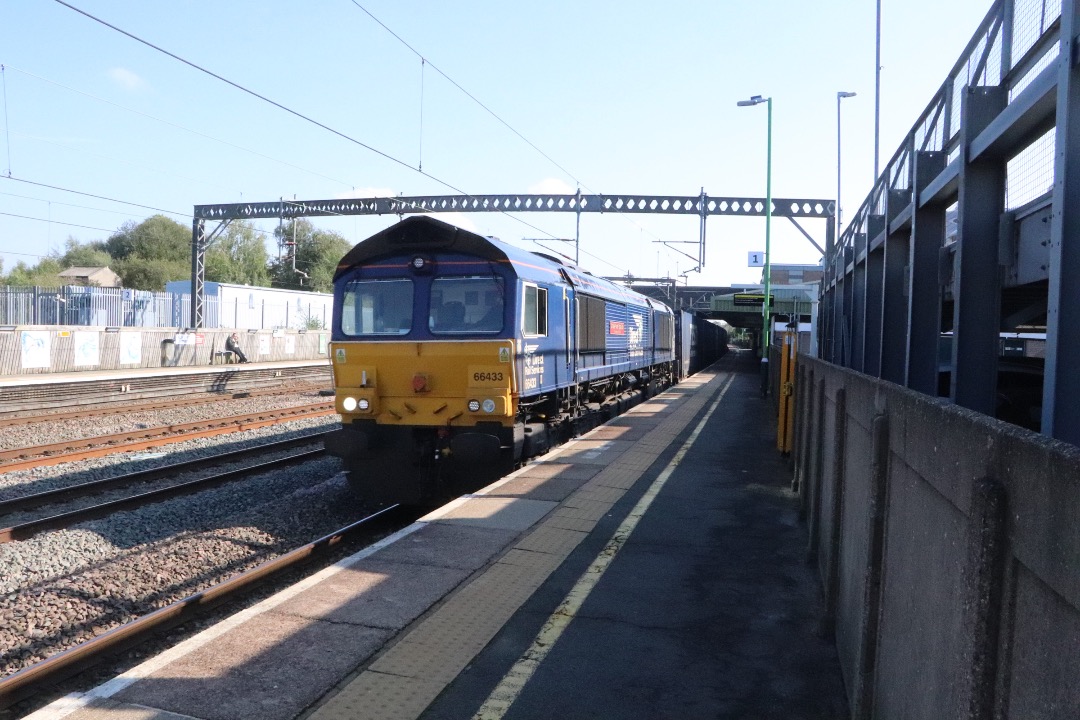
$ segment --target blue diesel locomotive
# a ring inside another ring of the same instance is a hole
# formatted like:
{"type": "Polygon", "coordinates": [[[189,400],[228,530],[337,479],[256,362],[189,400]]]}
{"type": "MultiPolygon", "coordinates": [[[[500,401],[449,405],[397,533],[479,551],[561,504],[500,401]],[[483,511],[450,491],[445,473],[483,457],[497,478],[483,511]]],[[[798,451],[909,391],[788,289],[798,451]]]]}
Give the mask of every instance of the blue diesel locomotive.
{"type": "Polygon", "coordinates": [[[426,216],[410,217],[357,244],[340,262],[334,277],[334,310],[330,354],[342,427],[326,436],[326,450],[343,460],[352,487],[362,497],[395,502],[422,503],[489,482],[552,445],[676,381],[675,324],[672,311],[661,303],[545,255],[528,252],[426,216]]]}

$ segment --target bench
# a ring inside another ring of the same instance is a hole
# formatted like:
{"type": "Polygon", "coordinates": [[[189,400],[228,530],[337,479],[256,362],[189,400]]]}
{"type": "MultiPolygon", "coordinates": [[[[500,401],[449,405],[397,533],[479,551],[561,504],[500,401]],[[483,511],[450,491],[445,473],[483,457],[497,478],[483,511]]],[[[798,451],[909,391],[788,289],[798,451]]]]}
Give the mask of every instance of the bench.
{"type": "Polygon", "coordinates": [[[236,363],[236,355],[230,351],[216,351],[212,354],[211,363],[212,365],[219,364],[232,364],[236,363]]]}

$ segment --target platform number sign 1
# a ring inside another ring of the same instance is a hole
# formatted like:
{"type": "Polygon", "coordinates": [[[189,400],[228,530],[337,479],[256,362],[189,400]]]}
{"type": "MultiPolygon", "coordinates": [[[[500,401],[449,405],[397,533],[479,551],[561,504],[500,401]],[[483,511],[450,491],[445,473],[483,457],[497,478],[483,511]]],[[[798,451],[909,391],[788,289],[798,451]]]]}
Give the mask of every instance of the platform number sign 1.
{"type": "Polygon", "coordinates": [[[764,253],[760,251],[750,251],[748,254],[748,267],[764,267],[764,253]]]}

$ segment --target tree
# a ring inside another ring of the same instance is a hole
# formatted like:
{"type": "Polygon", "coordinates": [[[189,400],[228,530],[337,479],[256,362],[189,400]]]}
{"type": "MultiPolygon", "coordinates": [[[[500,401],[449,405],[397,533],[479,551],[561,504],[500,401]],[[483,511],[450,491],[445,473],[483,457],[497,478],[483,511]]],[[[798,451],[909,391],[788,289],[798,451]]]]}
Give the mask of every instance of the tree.
{"type": "Polygon", "coordinates": [[[104,243],[104,248],[114,259],[126,259],[134,255],[153,260],[190,262],[191,229],[163,215],[155,215],[139,223],[131,221],[126,223],[104,243]]]}
{"type": "Polygon", "coordinates": [[[64,269],[56,258],[52,257],[41,258],[37,266],[31,267],[22,261],[18,262],[11,272],[4,280],[4,285],[18,286],[60,287],[65,283],[58,275],[64,269]]]}
{"type": "Polygon", "coordinates": [[[155,215],[139,223],[127,222],[104,243],[104,249],[117,261],[114,269],[121,277],[125,287],[143,290],[162,291],[167,281],[190,277],[190,258],[191,232],[189,228],[163,215],[155,215]]]}
{"type": "Polygon", "coordinates": [[[150,259],[137,255],[132,255],[124,259],[117,261],[114,271],[121,276],[124,287],[142,290],[161,292],[165,290],[165,285],[168,281],[182,279],[190,277],[190,262],[166,261],[155,259],[150,259]]]}
{"type": "Polygon", "coordinates": [[[259,286],[270,286],[270,272],[268,266],[268,256],[262,236],[250,222],[233,221],[219,237],[215,239],[206,253],[205,263],[207,280],[211,281],[259,286]]]}
{"type": "Polygon", "coordinates": [[[113,259],[105,249],[105,243],[98,241],[82,244],[70,235],[65,243],[66,251],[57,258],[61,266],[65,269],[73,267],[109,267],[114,263],[113,259]]]}
{"type": "Polygon", "coordinates": [[[280,226],[274,232],[280,243],[290,243],[285,247],[290,251],[280,259],[271,263],[270,271],[273,287],[323,292],[331,292],[333,275],[339,261],[353,246],[349,241],[336,232],[316,229],[307,219],[296,219],[280,226]]]}

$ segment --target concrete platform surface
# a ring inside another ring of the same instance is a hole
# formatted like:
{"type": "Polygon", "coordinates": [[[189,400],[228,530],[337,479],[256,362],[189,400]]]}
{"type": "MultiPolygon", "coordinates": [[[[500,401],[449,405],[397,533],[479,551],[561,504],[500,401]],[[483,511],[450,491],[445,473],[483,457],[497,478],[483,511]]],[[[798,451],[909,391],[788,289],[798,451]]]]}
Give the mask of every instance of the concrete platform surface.
{"type": "Polygon", "coordinates": [[[807,537],[789,489],[790,475],[773,446],[772,412],[758,396],[757,363],[733,353],[721,363],[472,496],[462,497],[377,545],[221,623],[91,692],[66,698],[32,715],[35,720],[53,719],[302,718],[638,718],[840,718],[848,715],[835,649],[818,631],[823,610],[819,586],[804,558],[807,537]]]}

